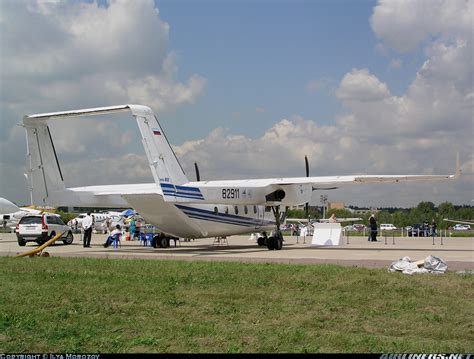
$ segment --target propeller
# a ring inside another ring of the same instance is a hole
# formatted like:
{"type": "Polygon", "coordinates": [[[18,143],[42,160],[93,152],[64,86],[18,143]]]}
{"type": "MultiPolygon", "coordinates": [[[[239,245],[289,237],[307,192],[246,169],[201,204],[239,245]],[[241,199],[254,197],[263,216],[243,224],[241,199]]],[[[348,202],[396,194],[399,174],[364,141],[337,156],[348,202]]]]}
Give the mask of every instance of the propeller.
{"type": "MultiPolygon", "coordinates": [[[[309,177],[309,165],[307,156],[305,156],[305,161],[306,177],[309,177]]],[[[305,207],[305,217],[309,219],[309,202],[306,202],[305,207]]]]}
{"type": "Polygon", "coordinates": [[[200,179],[200,175],[198,166],[196,162],[194,164],[196,176],[196,179],[199,183],[200,179]]]}

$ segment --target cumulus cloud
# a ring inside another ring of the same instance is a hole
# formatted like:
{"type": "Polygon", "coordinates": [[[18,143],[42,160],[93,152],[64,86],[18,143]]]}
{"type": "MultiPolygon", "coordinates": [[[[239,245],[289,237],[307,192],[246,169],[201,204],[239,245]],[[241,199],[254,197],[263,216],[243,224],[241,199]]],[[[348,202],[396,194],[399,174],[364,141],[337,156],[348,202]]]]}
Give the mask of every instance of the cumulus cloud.
{"type": "Polygon", "coordinates": [[[92,158],[82,158],[76,161],[66,162],[62,162],[62,170],[67,186],[69,187],[89,185],[109,185],[112,178],[114,184],[139,183],[149,183],[153,181],[146,157],[142,154],[130,153],[125,154],[113,157],[105,157],[99,156],[92,158]]]}
{"type": "MultiPolygon", "coordinates": [[[[1,27],[9,31],[2,31],[2,79],[7,82],[15,81],[30,88],[23,98],[25,102],[34,93],[34,105],[46,101],[49,105],[52,100],[77,103],[78,99],[85,104],[95,103],[104,97],[130,101],[158,99],[150,104],[161,111],[194,101],[203,89],[206,80],[198,75],[192,75],[186,83],[176,82],[177,66],[176,54],[168,50],[169,25],[161,20],[152,0],[131,1],[113,0],[106,8],[95,3],[64,3],[8,2],[2,4],[1,27]]],[[[20,93],[14,93],[17,100],[20,93]]]]}
{"type": "Polygon", "coordinates": [[[398,1],[380,0],[375,8],[370,21],[373,31],[378,38],[392,48],[400,52],[404,52],[412,50],[421,42],[429,42],[431,37],[440,37],[443,41],[466,36],[472,36],[472,21],[474,14],[474,4],[472,1],[460,0],[402,0],[398,1]]]}
{"type": "MultiPolygon", "coordinates": [[[[311,175],[378,174],[430,174],[453,173],[455,153],[460,152],[464,177],[456,183],[410,184],[379,186],[357,186],[329,193],[330,199],[365,205],[416,205],[420,200],[469,202],[472,196],[473,170],[473,112],[474,108],[472,31],[467,23],[473,18],[473,1],[425,1],[391,2],[380,0],[370,20],[373,30],[380,42],[379,48],[407,53],[421,45],[425,59],[405,92],[399,96],[391,94],[389,82],[380,78],[373,68],[355,68],[342,75],[335,94],[345,107],[331,125],[323,125],[316,120],[295,116],[282,119],[255,138],[218,128],[211,131],[206,137],[173,146],[189,178],[194,179],[194,162],[198,162],[202,180],[304,176],[304,155],[309,157],[311,175]],[[397,191],[397,196],[387,196],[387,191],[397,191]]],[[[10,91],[2,93],[2,118],[0,136],[0,170],[13,174],[10,184],[0,178],[0,192],[8,196],[7,190],[24,181],[18,163],[24,163],[24,130],[14,125],[24,113],[102,105],[106,103],[140,102],[150,104],[156,111],[165,111],[195,101],[204,90],[207,81],[196,73],[183,81],[177,81],[178,57],[168,47],[169,25],[162,20],[151,1],[111,1],[107,7],[92,3],[57,4],[28,2],[27,6],[14,2],[4,2],[0,16],[0,33],[2,44],[1,80],[10,91]],[[25,28],[24,23],[31,24],[37,31],[25,28]]],[[[56,144],[63,154],[64,168],[72,185],[147,181],[151,175],[141,148],[134,152],[133,144],[141,146],[137,133],[106,120],[93,131],[102,140],[88,138],[86,129],[91,125],[85,120],[80,124],[62,128],[59,122],[55,130],[62,139],[56,144]],[[78,157],[92,147],[102,154],[88,161],[78,157]],[[91,165],[96,171],[83,171],[91,165]]],[[[326,85],[323,80],[306,83],[308,91],[318,91],[326,85]]],[[[242,118],[239,111],[228,114],[235,119],[242,118]]],[[[18,196],[24,196],[26,185],[16,192],[18,196]]]]}
{"type": "Polygon", "coordinates": [[[291,174],[292,170],[296,170],[293,175],[303,175],[303,171],[298,164],[303,161],[306,154],[310,154],[316,158],[325,161],[320,157],[326,155],[322,150],[324,143],[334,137],[329,135],[336,132],[335,127],[319,127],[315,122],[296,117],[290,120],[284,118],[266,131],[261,137],[253,139],[243,135],[231,135],[227,130],[220,128],[213,130],[206,138],[194,141],[188,141],[179,146],[174,147],[177,155],[182,159],[184,167],[191,170],[195,161],[205,170],[202,174],[202,179],[232,179],[242,178],[242,174],[255,178],[266,176],[282,176],[291,174]],[[215,156],[216,152],[223,156],[215,156]],[[310,136],[313,141],[307,141],[310,136]]]}
{"type": "MultiPolygon", "coordinates": [[[[207,138],[177,147],[189,171],[194,160],[200,163],[201,175],[205,178],[238,178],[244,174],[255,177],[270,176],[303,176],[303,157],[309,155],[313,175],[353,174],[357,173],[376,174],[430,174],[453,173],[456,152],[461,153],[463,177],[455,183],[405,184],[399,187],[396,198],[386,196],[387,186],[374,186],[369,189],[353,188],[330,193],[346,201],[357,198],[356,202],[391,205],[402,203],[415,205],[420,200],[467,202],[472,195],[473,167],[473,117],[474,109],[472,29],[473,1],[424,1],[390,2],[381,0],[375,8],[371,21],[372,27],[383,48],[406,52],[421,44],[426,58],[403,95],[397,97],[391,93],[388,85],[367,68],[354,68],[343,76],[335,93],[344,106],[346,111],[336,117],[334,125],[321,127],[317,122],[297,117],[282,120],[268,130],[259,139],[232,135],[221,129],[212,132],[207,138]],[[219,153],[218,158],[210,157],[212,153],[219,153]]],[[[321,89],[321,82],[313,81],[307,84],[308,92],[321,89]]],[[[390,66],[397,67],[403,63],[395,59],[390,66]]]]}
{"type": "MultiPolygon", "coordinates": [[[[24,114],[55,111],[127,103],[146,103],[156,111],[165,112],[186,104],[193,103],[204,90],[206,79],[195,73],[183,81],[178,80],[178,58],[175,52],[169,49],[169,24],[161,19],[159,11],[152,0],[111,0],[107,2],[49,2],[28,0],[20,2],[12,1],[2,2],[0,16],[0,42],[2,47],[0,73],[2,83],[0,135],[0,172],[5,173],[11,164],[25,164],[24,154],[26,146],[24,130],[16,126],[24,114]]],[[[132,142],[131,127],[134,123],[130,121],[128,127],[120,128],[110,121],[94,122],[84,120],[77,124],[54,124],[56,145],[67,164],[79,153],[96,151],[106,156],[127,156],[128,152],[119,149],[132,142]],[[94,142],[86,136],[88,132],[101,136],[101,140],[94,142]]],[[[0,182],[0,193],[13,198],[25,192],[26,183],[15,174],[0,182]]],[[[113,164],[111,160],[104,161],[104,165],[113,164]]]]}
{"type": "MultiPolygon", "coordinates": [[[[397,142],[397,148],[425,150],[443,144],[450,150],[457,148],[467,157],[472,153],[472,123],[473,103],[472,99],[474,74],[473,69],[472,28],[466,25],[466,12],[472,14],[472,2],[460,1],[427,1],[392,2],[380,1],[375,8],[371,20],[373,29],[382,41],[398,50],[413,48],[413,44],[424,41],[426,59],[403,96],[392,96],[387,85],[381,81],[367,69],[354,69],[344,76],[337,91],[338,98],[342,100],[349,111],[338,118],[337,122],[348,132],[364,136],[364,131],[372,130],[379,136],[372,139],[377,143],[391,138],[397,142]],[[427,13],[437,14],[436,18],[427,16],[427,13]],[[439,36],[433,39],[428,36],[435,33],[439,36]],[[419,25],[415,19],[421,19],[419,25]],[[459,146],[460,142],[468,146],[459,146]]],[[[365,136],[373,137],[370,133],[365,136]]]]}
{"type": "Polygon", "coordinates": [[[336,96],[343,101],[352,102],[370,102],[379,101],[389,97],[390,95],[387,85],[379,80],[374,75],[370,74],[368,69],[353,69],[352,71],[344,76],[336,93],[336,96]]]}
{"type": "MultiPolygon", "coordinates": [[[[297,115],[289,119],[283,119],[270,128],[261,136],[254,138],[232,134],[227,130],[220,128],[214,130],[205,138],[187,142],[173,147],[190,180],[194,180],[194,162],[198,163],[202,180],[284,177],[304,177],[304,155],[309,156],[310,176],[361,174],[441,174],[454,173],[455,153],[439,156],[449,144],[449,140],[442,141],[424,138],[393,145],[375,144],[355,136],[342,134],[339,125],[327,126],[318,125],[316,121],[303,119],[297,115]]],[[[416,184],[418,183],[374,186],[353,186],[326,193],[333,202],[338,200],[354,204],[396,206],[416,205],[420,200],[428,200],[439,203],[447,200],[462,204],[464,195],[472,190],[472,158],[466,158],[462,165],[464,177],[453,186],[451,182],[416,184]]],[[[314,192],[312,204],[318,204],[319,192],[314,192]]]]}

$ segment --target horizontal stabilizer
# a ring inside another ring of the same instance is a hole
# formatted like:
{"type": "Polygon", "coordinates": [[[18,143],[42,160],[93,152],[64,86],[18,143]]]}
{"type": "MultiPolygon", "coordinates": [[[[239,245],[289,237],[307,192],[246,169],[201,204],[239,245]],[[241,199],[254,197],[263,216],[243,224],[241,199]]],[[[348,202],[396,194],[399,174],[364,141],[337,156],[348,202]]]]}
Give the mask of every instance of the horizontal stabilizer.
{"type": "Polygon", "coordinates": [[[94,108],[85,109],[68,111],[57,112],[47,113],[40,114],[28,115],[24,117],[24,123],[33,123],[33,120],[46,119],[58,119],[68,117],[74,117],[87,116],[107,114],[121,112],[130,110],[130,105],[117,105],[119,106],[114,106],[94,108]]]}

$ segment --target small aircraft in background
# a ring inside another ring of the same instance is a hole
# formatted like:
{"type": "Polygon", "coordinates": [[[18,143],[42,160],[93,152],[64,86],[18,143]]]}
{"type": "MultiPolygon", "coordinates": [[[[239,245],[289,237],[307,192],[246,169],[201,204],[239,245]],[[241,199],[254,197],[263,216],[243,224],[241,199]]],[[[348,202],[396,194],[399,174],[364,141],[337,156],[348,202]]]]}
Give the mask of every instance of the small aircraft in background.
{"type": "Polygon", "coordinates": [[[474,220],[454,220],[446,218],[444,218],[444,222],[445,221],[456,223],[453,229],[456,230],[462,230],[460,231],[467,230],[471,230],[471,226],[474,226],[474,220]]]}
{"type": "Polygon", "coordinates": [[[3,226],[5,228],[15,227],[23,216],[42,213],[42,211],[33,208],[25,207],[19,207],[4,198],[0,198],[0,226],[3,226]]]}
{"type": "MultiPolygon", "coordinates": [[[[121,214],[121,212],[109,211],[108,212],[90,213],[93,218],[93,229],[98,232],[106,233],[108,229],[106,220],[109,219],[110,223],[109,228],[114,228],[118,223],[122,228],[124,225],[124,218],[121,214]]],[[[76,217],[70,220],[67,224],[76,231],[76,232],[82,228],[82,222],[87,213],[81,213],[76,217]]]]}
{"type": "Polygon", "coordinates": [[[5,214],[14,213],[21,210],[20,209],[17,205],[4,198],[0,197],[0,214],[5,214]]]}
{"type": "Polygon", "coordinates": [[[454,220],[446,218],[445,218],[442,220],[450,222],[463,224],[470,225],[474,225],[474,220],[454,220]]]}
{"type": "Polygon", "coordinates": [[[167,247],[172,238],[196,238],[219,237],[265,231],[273,229],[273,233],[266,242],[268,250],[282,249],[283,241],[280,228],[287,206],[299,205],[310,202],[313,191],[331,190],[348,185],[394,183],[408,181],[447,180],[456,178],[460,174],[458,161],[455,175],[355,175],[229,180],[203,181],[189,181],[167,139],[158,119],[149,107],[140,105],[121,105],[115,106],[30,115],[24,116],[23,121],[27,136],[27,149],[28,177],[34,203],[42,205],[115,208],[133,208],[148,222],[162,231],[155,241],[161,247],[167,247]],[[138,124],[146,156],[154,179],[153,183],[89,186],[66,188],[48,124],[49,120],[62,120],[72,117],[99,115],[130,111],[138,124]]]}

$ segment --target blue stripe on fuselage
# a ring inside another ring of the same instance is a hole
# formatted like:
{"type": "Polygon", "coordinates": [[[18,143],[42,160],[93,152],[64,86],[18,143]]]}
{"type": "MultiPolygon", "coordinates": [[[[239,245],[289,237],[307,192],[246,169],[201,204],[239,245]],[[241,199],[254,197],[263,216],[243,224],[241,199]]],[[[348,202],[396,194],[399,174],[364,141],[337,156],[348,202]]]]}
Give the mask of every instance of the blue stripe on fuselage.
{"type": "Polygon", "coordinates": [[[222,213],[216,213],[213,211],[192,207],[181,205],[175,205],[178,209],[182,210],[185,214],[192,218],[223,223],[244,226],[255,226],[272,225],[276,223],[272,221],[262,221],[256,218],[233,215],[222,213]]]}
{"type": "Polygon", "coordinates": [[[163,191],[164,195],[170,196],[174,196],[183,198],[196,199],[203,200],[204,198],[199,188],[195,187],[181,186],[176,186],[172,184],[168,183],[160,183],[163,191]]]}

